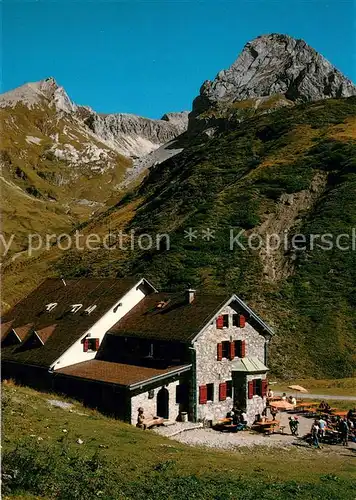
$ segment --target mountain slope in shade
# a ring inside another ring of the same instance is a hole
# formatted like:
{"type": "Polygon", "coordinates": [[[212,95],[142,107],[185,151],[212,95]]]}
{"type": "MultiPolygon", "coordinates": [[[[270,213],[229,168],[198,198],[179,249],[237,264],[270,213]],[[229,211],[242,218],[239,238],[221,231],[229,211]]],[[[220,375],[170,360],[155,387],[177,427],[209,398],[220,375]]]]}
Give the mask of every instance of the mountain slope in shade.
{"type": "Polygon", "coordinates": [[[172,113],[164,115],[159,121],[125,113],[103,115],[92,113],[86,118],[85,123],[92,131],[118,151],[127,156],[138,158],[148,154],[167,143],[186,131],[188,124],[188,112],[172,113]]]}

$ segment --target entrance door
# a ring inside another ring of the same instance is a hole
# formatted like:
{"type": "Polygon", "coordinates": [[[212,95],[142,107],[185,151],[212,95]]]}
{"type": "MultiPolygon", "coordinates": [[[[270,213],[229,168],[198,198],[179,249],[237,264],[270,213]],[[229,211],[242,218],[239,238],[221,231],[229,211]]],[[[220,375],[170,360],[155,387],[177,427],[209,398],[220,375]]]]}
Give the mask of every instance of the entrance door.
{"type": "Polygon", "coordinates": [[[169,393],[167,389],[163,387],[158,391],[157,396],[157,416],[167,419],[169,418],[169,393]]]}

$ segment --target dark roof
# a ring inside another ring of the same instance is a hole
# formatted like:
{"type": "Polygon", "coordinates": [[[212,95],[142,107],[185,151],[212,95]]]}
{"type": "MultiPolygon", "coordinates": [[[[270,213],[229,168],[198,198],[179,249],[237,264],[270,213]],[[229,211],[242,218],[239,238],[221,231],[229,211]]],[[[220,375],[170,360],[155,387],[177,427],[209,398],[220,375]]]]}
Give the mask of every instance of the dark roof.
{"type": "Polygon", "coordinates": [[[32,327],[32,323],[29,323],[21,326],[17,326],[12,328],[15,332],[18,338],[23,342],[27,335],[30,331],[32,327]]]}
{"type": "Polygon", "coordinates": [[[37,335],[43,343],[44,343],[48,340],[55,330],[57,326],[58,325],[55,324],[48,326],[41,329],[37,331],[36,332],[37,335]]]}
{"type": "Polygon", "coordinates": [[[13,323],[13,321],[9,321],[5,322],[2,322],[0,326],[1,326],[1,340],[3,340],[11,329],[11,327],[13,323]]]}
{"type": "Polygon", "coordinates": [[[111,306],[136,284],[140,280],[133,278],[123,279],[80,278],[80,279],[66,280],[66,287],[61,279],[46,279],[39,287],[33,291],[2,318],[1,324],[5,326],[7,331],[14,329],[17,334],[24,332],[26,328],[29,336],[34,329],[46,344],[35,349],[25,349],[23,345],[7,346],[2,349],[2,359],[23,363],[48,367],[59,357],[95,323],[104,314],[109,310],[111,306]],[[70,306],[79,303],[84,305],[76,314],[68,313],[70,306]],[[50,312],[45,312],[45,305],[56,302],[59,304],[50,312]],[[94,304],[98,305],[89,315],[84,313],[84,309],[94,304]]]}
{"type": "Polygon", "coordinates": [[[57,370],[54,372],[68,376],[97,381],[116,384],[124,386],[129,386],[142,384],[146,383],[154,378],[166,378],[183,371],[188,371],[191,365],[179,366],[174,366],[163,369],[151,368],[105,361],[97,360],[92,360],[79,363],[57,370]]]}
{"type": "Polygon", "coordinates": [[[187,342],[193,339],[200,331],[228,300],[229,296],[215,295],[209,295],[196,293],[194,301],[189,305],[184,293],[167,293],[161,292],[150,294],[141,301],[118,322],[109,330],[110,334],[121,336],[146,338],[187,342]],[[161,302],[167,303],[162,309],[156,306],[161,302]]]}

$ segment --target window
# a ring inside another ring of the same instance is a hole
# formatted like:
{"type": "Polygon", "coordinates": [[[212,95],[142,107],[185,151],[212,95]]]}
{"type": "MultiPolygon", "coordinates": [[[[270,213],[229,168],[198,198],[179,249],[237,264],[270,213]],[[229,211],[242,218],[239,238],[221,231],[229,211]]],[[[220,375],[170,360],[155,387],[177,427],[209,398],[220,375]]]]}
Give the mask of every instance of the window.
{"type": "Polygon", "coordinates": [[[260,379],[255,379],[253,380],[248,382],[248,398],[252,400],[253,396],[261,396],[262,398],[262,380],[260,379]]]}
{"type": "Polygon", "coordinates": [[[206,385],[207,389],[207,400],[210,401],[214,401],[214,384],[212,383],[206,385]]]}
{"type": "Polygon", "coordinates": [[[244,328],[245,327],[246,319],[244,315],[240,314],[233,314],[232,323],[233,321],[233,326],[240,328],[244,328]]]}
{"type": "Polygon", "coordinates": [[[148,391],[148,399],[153,399],[154,397],[154,389],[152,389],[148,391]]]}
{"type": "Polygon", "coordinates": [[[179,384],[176,388],[176,403],[179,404],[183,404],[187,401],[188,397],[188,388],[186,384],[179,384]]]}
{"type": "Polygon", "coordinates": [[[255,379],[254,381],[253,379],[254,391],[254,395],[258,396],[262,396],[262,380],[260,379],[255,379]]]}
{"type": "Polygon", "coordinates": [[[216,326],[218,329],[227,328],[229,325],[229,316],[228,314],[224,314],[217,317],[216,322],[216,326]]]}
{"type": "Polygon", "coordinates": [[[228,341],[223,341],[222,344],[222,357],[225,358],[229,358],[230,346],[230,342],[228,341]]]}
{"type": "Polygon", "coordinates": [[[88,315],[96,309],[97,305],[92,305],[88,307],[87,307],[84,312],[85,313],[88,315]]]}
{"type": "Polygon", "coordinates": [[[149,343],[149,345],[147,357],[149,358],[153,358],[154,354],[153,345],[153,343],[149,343]]]}
{"type": "Polygon", "coordinates": [[[72,306],[71,304],[71,308],[70,312],[74,314],[75,313],[79,311],[83,305],[84,304],[73,304],[72,306]]]}
{"type": "Polygon", "coordinates": [[[244,340],[236,340],[234,341],[235,351],[235,356],[242,358],[246,356],[246,341],[244,340]]]}
{"type": "Polygon", "coordinates": [[[47,312],[51,312],[58,304],[59,303],[50,303],[48,304],[47,304],[45,308],[47,312]]]}
{"type": "Polygon", "coordinates": [[[85,338],[83,342],[83,350],[84,352],[93,351],[98,351],[100,343],[100,342],[99,338],[85,338]]]}
{"type": "Polygon", "coordinates": [[[233,396],[233,389],[232,380],[228,380],[227,382],[226,380],[226,397],[228,398],[232,398],[233,396]]]}

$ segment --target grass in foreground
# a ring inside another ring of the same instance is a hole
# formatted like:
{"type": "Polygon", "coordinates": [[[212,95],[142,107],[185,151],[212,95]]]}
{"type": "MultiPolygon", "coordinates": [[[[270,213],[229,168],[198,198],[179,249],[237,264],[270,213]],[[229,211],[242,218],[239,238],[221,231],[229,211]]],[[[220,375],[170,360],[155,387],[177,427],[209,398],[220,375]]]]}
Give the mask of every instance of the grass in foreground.
{"type": "Polygon", "coordinates": [[[115,499],[134,499],[233,498],[252,500],[261,497],[265,499],[354,499],[354,489],[355,465],[349,455],[339,453],[332,449],[320,451],[300,448],[292,449],[239,449],[233,452],[220,452],[188,447],[161,437],[151,432],[144,432],[74,403],[71,411],[49,406],[47,399],[59,397],[6,383],[3,387],[3,495],[13,498],[30,498],[37,497],[68,499],[96,498],[115,499]],[[78,438],[82,440],[82,444],[77,443],[78,438]]]}

